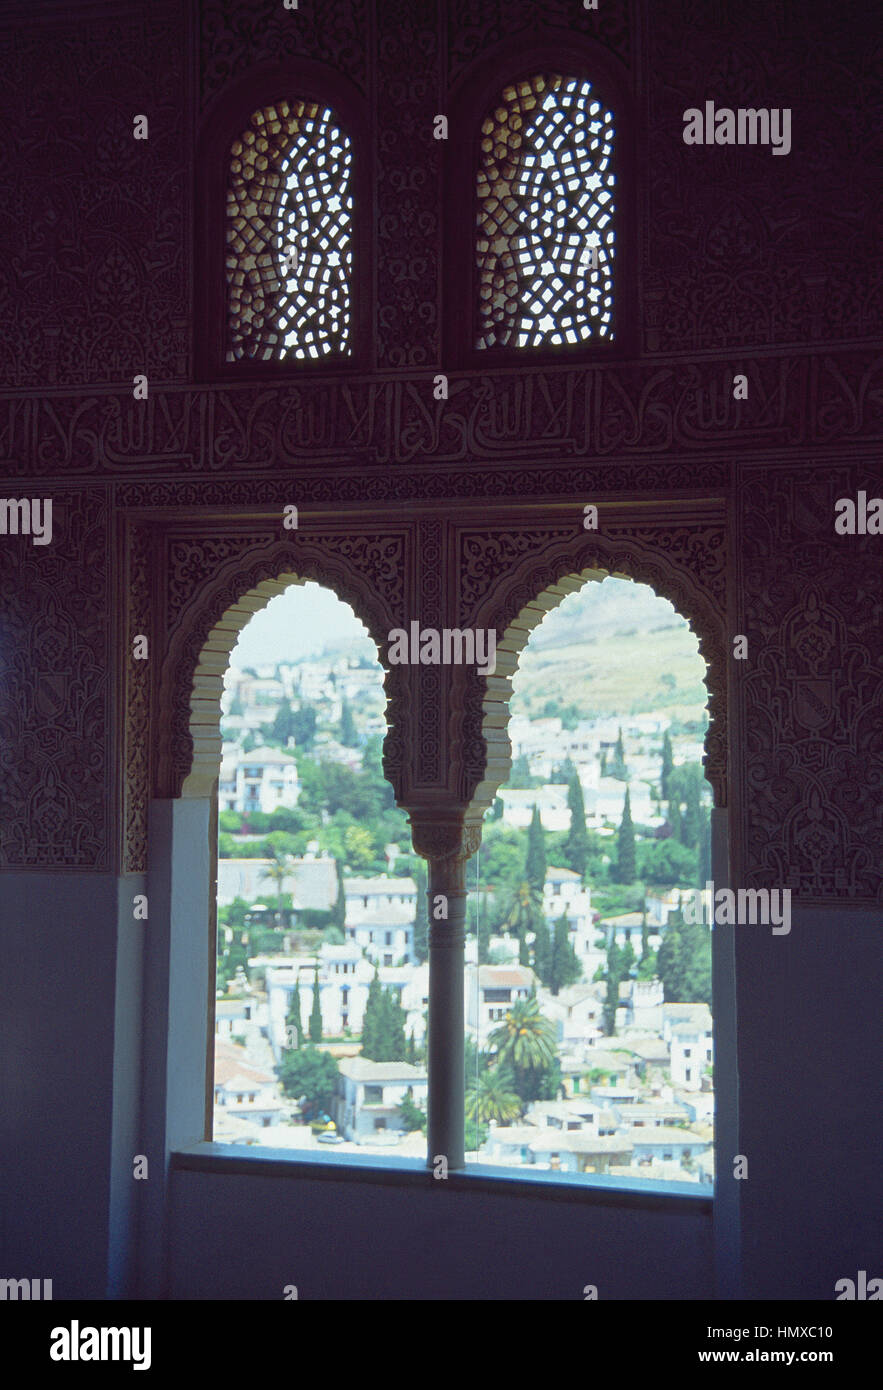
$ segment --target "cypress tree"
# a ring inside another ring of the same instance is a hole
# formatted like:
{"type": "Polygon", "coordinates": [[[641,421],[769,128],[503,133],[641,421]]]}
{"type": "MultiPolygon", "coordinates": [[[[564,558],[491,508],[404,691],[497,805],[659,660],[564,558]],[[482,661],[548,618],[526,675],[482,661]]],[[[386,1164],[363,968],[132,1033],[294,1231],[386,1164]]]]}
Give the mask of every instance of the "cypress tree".
{"type": "Polygon", "coordinates": [[[666,729],[663,740],[661,779],[661,799],[668,801],[671,796],[669,781],[674,766],[671,739],[668,731],[666,729]]]}
{"type": "Polygon", "coordinates": [[[301,1006],[298,977],[296,973],[294,987],[290,995],[288,1011],[286,1015],[287,1037],[291,1036],[290,1030],[294,1029],[294,1042],[289,1045],[299,1049],[303,1041],[303,1029],[301,1017],[301,1006]]]}
{"type": "Polygon", "coordinates": [[[549,986],[553,995],[557,995],[561,988],[577,981],[582,973],[582,968],[571,945],[566,913],[562,913],[555,925],[552,943],[549,986]]]}
{"type": "Polygon", "coordinates": [[[568,866],[584,880],[589,858],[589,842],[586,824],[584,801],[581,784],[575,771],[568,782],[568,804],[571,816],[569,833],[565,845],[565,856],[568,862],[568,866]]]}
{"type": "Polygon", "coordinates": [[[337,896],[331,908],[331,925],[337,926],[343,932],[345,928],[346,914],[346,907],[343,868],[341,861],[335,857],[335,870],[337,886],[337,896]]]}
{"type": "Polygon", "coordinates": [[[712,869],[711,844],[711,818],[710,809],[705,808],[703,813],[699,844],[697,882],[698,888],[703,888],[706,882],[711,879],[712,869]]]}
{"type": "Polygon", "coordinates": [[[657,973],[663,985],[665,1002],[686,1002],[682,997],[684,985],[680,972],[681,961],[680,932],[683,926],[683,916],[679,909],[669,914],[657,955],[657,973]]]}
{"type": "Polygon", "coordinates": [[[627,776],[627,772],[624,754],[624,747],[621,726],[618,732],[618,736],[614,751],[613,760],[613,766],[610,775],[619,780],[626,780],[627,776]]]}
{"type": "Polygon", "coordinates": [[[607,960],[606,981],[607,985],[605,1001],[603,1011],[605,1032],[610,1036],[615,1035],[616,1011],[619,1001],[619,983],[621,976],[621,954],[616,942],[614,932],[607,954],[607,960]]]}
{"type": "Polygon", "coordinates": [[[320,1000],[319,977],[319,966],[316,965],[315,970],[311,1011],[309,1021],[309,1035],[311,1042],[322,1042],[322,1018],[320,1000]]]}
{"type": "Polygon", "coordinates": [[[407,1057],[407,1047],[405,1035],[406,1013],[392,989],[385,990],[384,1021],[385,1040],[384,1051],[385,1055],[378,1059],[386,1061],[405,1061],[407,1057]]]}
{"type": "Polygon", "coordinates": [[[362,1040],[361,1055],[372,1060],[379,1060],[376,1055],[378,1044],[380,1040],[379,1028],[382,993],[378,969],[375,965],[375,973],[369,987],[362,1027],[362,1040]]]}
{"type": "Polygon", "coordinates": [[[547,865],[544,834],[538,806],[534,805],[533,814],[528,833],[528,844],[525,865],[525,876],[528,882],[542,894],[544,889],[547,865]]]}
{"type": "Polygon", "coordinates": [[[689,768],[685,798],[685,809],[682,827],[682,841],[688,848],[698,849],[701,832],[701,772],[697,765],[691,764],[689,768]]]}
{"type": "Polygon", "coordinates": [[[534,963],[533,967],[543,985],[549,985],[552,965],[552,942],[547,923],[544,918],[535,925],[534,956],[534,963]]]}
{"type": "Polygon", "coordinates": [[[418,962],[425,962],[428,958],[429,917],[427,891],[427,869],[424,861],[419,859],[414,874],[417,886],[417,894],[413,937],[414,953],[418,962]]]}
{"type": "Polygon", "coordinates": [[[625,797],[622,821],[618,832],[617,857],[614,873],[611,875],[615,881],[624,884],[630,884],[635,881],[636,873],[635,838],[630,806],[630,793],[627,786],[625,797]]]}
{"type": "Polygon", "coordinates": [[[673,800],[669,801],[667,814],[666,818],[671,827],[672,833],[672,839],[679,843],[683,843],[683,834],[682,821],[679,804],[673,800]]]}
{"type": "Polygon", "coordinates": [[[344,700],[341,707],[341,716],[339,732],[340,743],[348,747],[357,747],[359,740],[352,710],[348,702],[344,700]]]}

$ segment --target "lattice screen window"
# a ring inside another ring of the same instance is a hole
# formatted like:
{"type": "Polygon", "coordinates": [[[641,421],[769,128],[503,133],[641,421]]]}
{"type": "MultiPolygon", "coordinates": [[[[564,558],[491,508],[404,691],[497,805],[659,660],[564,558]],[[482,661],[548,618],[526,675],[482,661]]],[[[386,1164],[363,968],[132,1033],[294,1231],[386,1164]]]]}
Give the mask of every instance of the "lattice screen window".
{"type": "Polygon", "coordinates": [[[593,95],[590,82],[544,73],[505,87],[500,102],[482,124],[481,156],[477,182],[478,206],[477,262],[479,274],[477,347],[528,347],[564,345],[613,337],[614,253],[614,115],[593,95]]]}
{"type": "Polygon", "coordinates": [[[301,99],[262,108],[251,115],[250,128],[231,144],[227,194],[227,252],[228,314],[227,361],[309,359],[349,354],[352,253],[352,151],[350,139],[340,130],[331,111],[301,99]]]}

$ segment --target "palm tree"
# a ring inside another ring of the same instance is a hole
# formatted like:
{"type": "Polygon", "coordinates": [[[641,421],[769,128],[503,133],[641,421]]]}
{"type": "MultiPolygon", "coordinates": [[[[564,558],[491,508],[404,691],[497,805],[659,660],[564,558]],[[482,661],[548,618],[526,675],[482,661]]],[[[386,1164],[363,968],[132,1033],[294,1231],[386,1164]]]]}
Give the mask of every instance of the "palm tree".
{"type": "Polygon", "coordinates": [[[527,966],[530,962],[530,952],[527,940],[528,933],[535,931],[539,922],[543,921],[542,898],[540,890],[525,878],[512,889],[502,927],[508,933],[514,933],[519,943],[519,963],[527,966]]]}
{"type": "Polygon", "coordinates": [[[529,930],[533,930],[536,922],[542,915],[542,894],[525,878],[513,888],[507,907],[507,912],[502,925],[504,929],[520,937],[529,930]]]}
{"type": "Polygon", "coordinates": [[[532,994],[527,1000],[516,1001],[507,1012],[503,1021],[489,1036],[488,1042],[496,1051],[496,1060],[498,1064],[508,1060],[518,1072],[548,1067],[554,1061],[556,1054],[556,1034],[553,1024],[541,1014],[536,995],[532,994]]]}
{"type": "Polygon", "coordinates": [[[274,852],[272,860],[260,877],[271,881],[276,884],[277,904],[277,925],[281,925],[282,899],[282,890],[284,879],[292,873],[293,867],[293,858],[289,855],[280,856],[274,852]]]}
{"type": "Polygon", "coordinates": [[[507,1069],[497,1066],[471,1079],[467,1088],[466,1103],[466,1118],[479,1124],[493,1121],[499,1124],[506,1124],[519,1117],[521,1112],[521,1099],[512,1089],[512,1078],[507,1069]]]}

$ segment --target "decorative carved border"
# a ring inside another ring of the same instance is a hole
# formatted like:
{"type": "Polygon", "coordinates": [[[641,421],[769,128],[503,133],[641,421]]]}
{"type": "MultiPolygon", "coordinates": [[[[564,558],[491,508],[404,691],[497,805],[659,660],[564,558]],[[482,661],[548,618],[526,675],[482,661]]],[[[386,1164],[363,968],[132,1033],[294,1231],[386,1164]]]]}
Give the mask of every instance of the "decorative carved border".
{"type": "MultiPolygon", "coordinates": [[[[223,676],[238,635],[256,610],[291,584],[311,580],[327,585],[356,611],[383,653],[389,629],[404,622],[404,577],[407,567],[408,538],[404,528],[381,533],[292,535],[294,539],[283,542],[246,536],[225,538],[190,536],[175,565],[175,539],[168,539],[169,564],[166,601],[170,635],[160,675],[154,783],[158,797],[208,796],[217,780],[221,749],[219,726],[223,676]],[[181,577],[186,568],[187,596],[182,602],[181,577]]],[[[384,771],[399,798],[402,793],[411,728],[408,668],[388,668],[385,681],[389,729],[384,745],[384,771]]]]}
{"type": "Polygon", "coordinates": [[[498,633],[496,674],[481,678],[475,668],[463,668],[462,696],[451,709],[451,739],[462,751],[458,800],[469,805],[467,817],[471,823],[481,817],[511,769],[511,747],[504,715],[512,692],[511,677],[532,628],[567,595],[589,580],[614,575],[645,583],[674,604],[698,638],[700,653],[706,662],[709,718],[704,765],[718,807],[727,805],[726,533],[722,522],[663,527],[649,523],[611,523],[609,532],[596,536],[553,527],[529,531],[513,528],[491,534],[464,528],[459,537],[461,590],[458,626],[494,627],[498,633]]]}
{"type": "MultiPolygon", "coordinates": [[[[55,393],[21,399],[0,395],[0,466],[9,477],[91,475],[148,478],[153,474],[221,475],[278,471],[281,466],[323,470],[326,497],[338,486],[337,472],[353,466],[370,469],[360,500],[433,493],[431,478],[441,464],[482,464],[472,491],[486,491],[495,484],[482,475],[489,468],[587,463],[620,469],[624,487],[689,486],[749,454],[813,449],[866,447],[883,440],[883,359],[871,351],[844,350],[837,352],[611,364],[565,369],[451,373],[447,401],[435,401],[431,373],[407,379],[299,379],[296,385],[271,383],[151,389],[148,400],[135,402],[129,388],[113,394],[55,393]],[[748,376],[748,401],[733,402],[733,376],[748,376]],[[418,488],[398,475],[426,464],[418,488]]],[[[535,475],[546,487],[547,467],[535,475]]]]}

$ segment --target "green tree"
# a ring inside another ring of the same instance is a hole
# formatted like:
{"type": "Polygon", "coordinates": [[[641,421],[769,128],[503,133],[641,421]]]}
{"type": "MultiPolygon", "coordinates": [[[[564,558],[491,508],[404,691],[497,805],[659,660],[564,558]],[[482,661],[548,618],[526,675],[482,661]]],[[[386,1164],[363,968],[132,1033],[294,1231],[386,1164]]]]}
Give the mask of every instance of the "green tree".
{"type": "Polygon", "coordinates": [[[673,838],[642,843],[638,850],[638,862],[641,880],[647,884],[668,886],[675,885],[690,885],[695,881],[696,865],[696,853],[688,849],[673,838]]]}
{"type": "Polygon", "coordinates": [[[690,849],[698,850],[701,831],[702,814],[701,799],[701,787],[702,781],[701,770],[698,764],[689,764],[686,770],[688,774],[687,780],[682,835],[682,842],[690,849]]]}
{"type": "Polygon", "coordinates": [[[299,1050],[303,1043],[303,1032],[298,975],[295,972],[295,983],[290,997],[288,1011],[286,1015],[287,1037],[296,1039],[293,1043],[289,1042],[289,1046],[299,1050]]]}
{"type": "Polygon", "coordinates": [[[514,1088],[513,1078],[509,1069],[503,1066],[495,1066],[467,1080],[465,1111],[467,1122],[478,1124],[493,1122],[505,1125],[518,1118],[521,1112],[521,1100],[514,1088]]]}
{"type": "Polygon", "coordinates": [[[568,805],[570,812],[570,829],[565,845],[565,857],[568,866],[584,880],[589,861],[590,844],[586,826],[585,806],[581,784],[575,771],[568,781],[568,805]]]}
{"type": "Polygon", "coordinates": [[[335,1059],[329,1054],[309,1044],[300,1049],[285,1051],[277,1071],[284,1094],[301,1101],[305,1108],[315,1113],[328,1112],[332,1109],[339,1071],[335,1059]]]}
{"type": "Polygon", "coordinates": [[[489,1036],[489,1044],[495,1051],[496,1065],[509,1065],[512,1069],[515,1089],[524,1100],[525,1083],[533,1078],[529,1074],[549,1070],[556,1059],[556,1033],[553,1024],[542,1015],[535,993],[526,1000],[516,1001],[508,1010],[502,1022],[489,1036]]]}
{"type": "Polygon", "coordinates": [[[656,951],[650,950],[643,954],[637,968],[636,979],[643,981],[648,981],[658,976],[658,965],[656,951]]]}
{"type": "Polygon", "coordinates": [[[341,931],[345,933],[346,911],[345,886],[343,872],[343,867],[340,859],[335,858],[336,894],[336,898],[330,909],[330,923],[341,931]]]}
{"type": "Polygon", "coordinates": [[[681,844],[683,841],[682,818],[681,819],[680,805],[674,800],[669,800],[666,818],[672,832],[671,839],[676,843],[681,844]]]}
{"type": "Polygon", "coordinates": [[[480,1150],[487,1140],[489,1131],[488,1127],[468,1118],[466,1118],[464,1128],[465,1146],[466,1152],[476,1152],[480,1150]]]}
{"type": "Polygon", "coordinates": [[[310,706],[300,706],[292,712],[289,727],[289,732],[295,739],[295,747],[306,752],[313,747],[315,739],[317,720],[315,710],[310,706]]]}
{"type": "Polygon", "coordinates": [[[427,869],[424,859],[418,859],[414,870],[417,892],[413,938],[415,956],[420,963],[426,962],[429,954],[429,917],[427,893],[427,869]]]}
{"type": "Polygon", "coordinates": [[[672,745],[669,733],[667,729],[664,734],[662,753],[661,786],[661,798],[666,801],[670,799],[670,778],[674,767],[672,745]]]}
{"type": "Polygon", "coordinates": [[[312,1005],[309,1020],[309,1035],[311,1042],[317,1043],[322,1040],[323,1032],[322,1017],[320,1000],[319,969],[318,963],[315,968],[312,999],[312,1005]]]}
{"type": "Polygon", "coordinates": [[[533,967],[540,980],[544,985],[548,985],[552,974],[552,960],[553,952],[552,939],[545,918],[541,918],[534,927],[535,937],[533,948],[533,967]]]}
{"type": "Polygon", "coordinates": [[[613,755],[612,764],[609,771],[609,775],[615,779],[624,781],[627,780],[627,768],[625,760],[623,737],[621,726],[618,731],[618,736],[613,755]]]}
{"type": "Polygon", "coordinates": [[[378,972],[375,968],[375,976],[370,986],[363,1023],[361,1055],[377,1062],[407,1060],[408,1046],[405,1036],[406,1013],[395,994],[381,985],[378,972]]]}
{"type": "Polygon", "coordinates": [[[528,880],[525,879],[511,890],[507,903],[502,925],[505,931],[515,933],[519,942],[519,964],[530,965],[530,952],[527,939],[531,932],[535,933],[539,924],[544,920],[541,902],[541,894],[528,880]]]}
{"type": "Polygon", "coordinates": [[[560,989],[579,980],[582,974],[582,968],[570,942],[570,937],[566,913],[562,913],[555,925],[552,943],[548,984],[553,995],[557,996],[560,989]]]}
{"type": "Polygon", "coordinates": [[[290,876],[292,872],[292,867],[290,859],[287,855],[276,856],[275,851],[273,858],[262,873],[260,878],[273,882],[276,888],[277,906],[277,919],[281,924],[282,904],[282,886],[286,877],[290,876]]]}
{"type": "Polygon", "coordinates": [[[425,1133],[427,1122],[427,1116],[425,1111],[415,1104],[411,1096],[406,1095],[399,1104],[398,1111],[404,1130],[408,1132],[421,1131],[425,1133]]]}
{"type": "Polygon", "coordinates": [[[697,884],[698,888],[704,888],[705,883],[711,879],[712,871],[711,818],[710,808],[704,806],[703,810],[698,853],[697,884]]]}
{"type": "Polygon", "coordinates": [[[292,722],[292,709],[290,701],[284,697],[280,704],[272,724],[270,734],[273,741],[286,746],[289,737],[293,735],[292,722]]]}
{"type": "Polygon", "coordinates": [[[358,734],[352,710],[348,702],[343,699],[341,707],[341,716],[339,728],[339,740],[345,747],[357,747],[359,742],[358,734]]]}
{"type": "Polygon", "coordinates": [[[529,831],[524,873],[528,882],[542,895],[544,889],[547,867],[544,833],[538,807],[534,805],[529,831]]]}
{"type": "Polygon", "coordinates": [[[611,866],[611,876],[617,883],[628,884],[634,883],[636,876],[635,849],[635,837],[630,804],[630,793],[627,786],[624,803],[623,815],[618,834],[616,863],[611,866]]]}
{"type": "Polygon", "coordinates": [[[603,1010],[604,1025],[605,1031],[609,1036],[615,1036],[616,1012],[619,1005],[619,985],[623,975],[623,966],[622,953],[616,942],[614,933],[607,951],[607,968],[605,974],[607,988],[603,1010]]]}
{"type": "Polygon", "coordinates": [[[379,970],[375,965],[375,973],[369,987],[363,1019],[361,1046],[361,1055],[372,1060],[377,1060],[376,1053],[380,1040],[379,1025],[380,1021],[382,989],[379,978],[379,970]]]}
{"type": "Polygon", "coordinates": [[[669,914],[667,922],[657,954],[657,973],[663,984],[665,1002],[687,1002],[682,998],[684,983],[681,973],[682,954],[681,950],[680,929],[684,923],[681,911],[677,910],[669,914]]]}
{"type": "Polygon", "coordinates": [[[542,779],[531,774],[530,770],[529,761],[526,755],[522,754],[513,760],[506,786],[510,789],[532,789],[542,784],[542,779]]]}
{"type": "Polygon", "coordinates": [[[382,1054],[375,1059],[379,1061],[407,1061],[407,1045],[405,1035],[407,1016],[394,991],[386,988],[383,993],[382,1012],[382,1054]]]}

